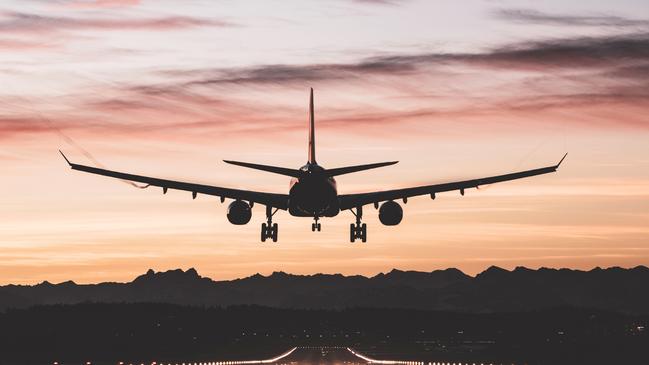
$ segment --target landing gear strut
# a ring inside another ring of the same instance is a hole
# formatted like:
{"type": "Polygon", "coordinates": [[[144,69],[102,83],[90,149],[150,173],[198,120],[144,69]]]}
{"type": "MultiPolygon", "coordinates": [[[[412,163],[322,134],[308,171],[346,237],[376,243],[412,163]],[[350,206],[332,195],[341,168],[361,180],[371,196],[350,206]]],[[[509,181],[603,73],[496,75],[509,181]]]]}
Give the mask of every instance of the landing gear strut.
{"type": "Polygon", "coordinates": [[[314,217],[314,223],[312,223],[312,230],[313,232],[318,231],[318,232],[321,231],[321,224],[318,222],[319,218],[320,217],[316,217],[318,216],[314,217]]]}
{"type": "Polygon", "coordinates": [[[266,213],[267,221],[266,223],[262,223],[261,228],[261,241],[264,242],[268,239],[272,239],[273,242],[277,242],[278,232],[278,223],[272,223],[272,218],[274,214],[279,210],[277,209],[273,210],[271,206],[266,206],[266,213]]]}
{"type": "Polygon", "coordinates": [[[350,242],[355,242],[356,238],[361,239],[362,242],[366,242],[367,238],[367,227],[365,223],[361,223],[362,217],[362,207],[358,206],[360,207],[356,207],[356,212],[350,208],[350,211],[355,215],[356,219],[356,223],[350,224],[350,242]]]}

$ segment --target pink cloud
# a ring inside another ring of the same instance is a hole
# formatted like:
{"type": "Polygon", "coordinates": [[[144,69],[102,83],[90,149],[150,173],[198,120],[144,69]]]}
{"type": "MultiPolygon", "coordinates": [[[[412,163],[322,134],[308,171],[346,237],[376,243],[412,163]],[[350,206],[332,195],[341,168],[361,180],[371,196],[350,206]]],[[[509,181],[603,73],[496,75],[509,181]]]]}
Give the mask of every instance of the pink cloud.
{"type": "Polygon", "coordinates": [[[74,0],[66,3],[65,2],[65,6],[75,8],[106,8],[125,7],[136,6],[141,4],[141,0],[74,0]]]}
{"type": "Polygon", "coordinates": [[[84,29],[105,30],[167,30],[188,28],[205,26],[220,27],[230,26],[233,24],[220,20],[192,17],[178,16],[155,18],[89,18],[57,17],[40,15],[28,13],[22,13],[13,12],[4,14],[4,19],[0,20],[0,31],[6,33],[32,33],[36,32],[41,33],[46,32],[84,29]]]}
{"type": "Polygon", "coordinates": [[[0,39],[0,50],[17,50],[21,51],[28,50],[34,50],[54,48],[57,46],[51,43],[38,42],[34,41],[19,40],[15,39],[0,39]]]}

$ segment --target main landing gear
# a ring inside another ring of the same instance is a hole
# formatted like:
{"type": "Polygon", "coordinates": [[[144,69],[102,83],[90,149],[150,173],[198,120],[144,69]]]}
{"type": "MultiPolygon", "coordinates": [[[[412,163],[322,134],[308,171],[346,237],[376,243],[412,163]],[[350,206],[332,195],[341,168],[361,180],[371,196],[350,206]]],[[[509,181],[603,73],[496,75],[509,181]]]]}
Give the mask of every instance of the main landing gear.
{"type": "Polygon", "coordinates": [[[355,242],[356,238],[361,239],[362,242],[366,242],[367,238],[367,225],[364,223],[361,224],[362,216],[362,207],[357,207],[355,212],[351,208],[350,211],[356,216],[356,223],[350,224],[350,242],[355,242]]]}
{"type": "Polygon", "coordinates": [[[314,217],[314,223],[312,223],[312,230],[313,232],[318,231],[318,232],[321,231],[321,223],[318,222],[319,218],[320,217],[316,217],[318,216],[314,217]]]}
{"type": "Polygon", "coordinates": [[[272,223],[272,217],[278,210],[277,208],[273,211],[271,206],[266,206],[266,213],[267,221],[266,223],[262,223],[261,228],[261,241],[264,242],[268,239],[272,239],[273,242],[277,242],[278,234],[278,223],[272,223]]]}

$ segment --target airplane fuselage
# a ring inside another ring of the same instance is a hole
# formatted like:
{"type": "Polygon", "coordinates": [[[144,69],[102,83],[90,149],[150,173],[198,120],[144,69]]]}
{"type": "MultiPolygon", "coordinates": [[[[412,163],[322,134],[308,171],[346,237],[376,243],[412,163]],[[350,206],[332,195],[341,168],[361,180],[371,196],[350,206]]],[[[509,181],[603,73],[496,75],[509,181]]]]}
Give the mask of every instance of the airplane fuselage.
{"type": "Polygon", "coordinates": [[[305,217],[332,217],[337,215],[340,211],[337,197],[337,187],[335,179],[324,174],[325,169],[314,163],[308,163],[299,169],[308,173],[303,177],[291,179],[289,194],[289,212],[292,216],[305,217]]]}

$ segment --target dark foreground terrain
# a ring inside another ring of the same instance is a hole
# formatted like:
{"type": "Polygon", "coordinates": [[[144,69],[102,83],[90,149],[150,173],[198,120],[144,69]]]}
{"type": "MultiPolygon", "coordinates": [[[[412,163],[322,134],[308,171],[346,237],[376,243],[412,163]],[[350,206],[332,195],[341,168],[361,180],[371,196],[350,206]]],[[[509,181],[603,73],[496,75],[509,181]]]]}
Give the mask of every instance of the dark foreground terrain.
{"type": "Polygon", "coordinates": [[[89,304],[39,306],[26,309],[10,309],[0,314],[0,363],[5,364],[80,364],[91,360],[93,364],[126,362],[150,364],[154,361],[171,363],[270,358],[296,346],[348,346],[376,359],[404,359],[428,362],[456,362],[536,364],[649,364],[649,316],[624,314],[597,310],[563,308],[511,313],[468,313],[399,309],[294,310],[252,306],[214,307],[182,306],[170,304],[89,304]]]}
{"type": "Polygon", "coordinates": [[[339,309],[355,307],[372,308],[403,308],[480,313],[489,312],[514,312],[546,309],[566,306],[593,308],[609,311],[643,314],[649,314],[649,267],[639,266],[631,269],[611,268],[586,271],[563,269],[531,269],[520,267],[510,271],[493,266],[473,278],[456,269],[451,269],[423,272],[394,270],[371,277],[357,276],[345,276],[338,274],[295,275],[277,272],[269,276],[255,275],[247,278],[227,281],[216,281],[199,275],[194,269],[157,272],[151,270],[128,283],[107,283],[80,285],[70,281],[58,284],[46,282],[32,286],[9,285],[0,287],[0,310],[8,308],[27,308],[35,305],[56,304],[72,304],[86,302],[117,303],[165,303],[185,305],[223,306],[238,305],[257,305],[281,308],[324,309],[339,309]]]}

